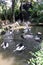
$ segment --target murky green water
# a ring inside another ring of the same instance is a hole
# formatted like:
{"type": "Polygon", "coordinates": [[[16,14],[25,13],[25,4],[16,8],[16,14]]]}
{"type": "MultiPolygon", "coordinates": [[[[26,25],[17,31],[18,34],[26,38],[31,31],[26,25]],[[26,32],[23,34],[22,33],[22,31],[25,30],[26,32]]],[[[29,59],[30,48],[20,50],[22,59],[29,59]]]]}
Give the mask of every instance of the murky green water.
{"type": "MultiPolygon", "coordinates": [[[[5,59],[9,57],[14,57],[15,59],[14,63],[15,62],[13,65],[24,65],[28,65],[26,61],[27,60],[32,57],[30,53],[28,52],[32,51],[35,52],[36,51],[36,47],[40,46],[38,45],[41,44],[41,43],[34,41],[34,39],[25,40],[21,39],[20,34],[21,36],[21,33],[17,34],[14,35],[9,35],[9,33],[6,33],[6,36],[4,36],[4,41],[8,42],[9,44],[9,48],[5,50],[2,49],[0,45],[0,54],[1,52],[4,58],[5,59]],[[17,45],[19,43],[23,43],[27,48],[25,51],[21,52],[17,52],[13,53],[13,51],[16,47],[16,43],[17,45]],[[13,39],[13,36],[14,36],[15,39],[13,39]],[[9,37],[9,38],[8,39],[8,37],[9,37]],[[15,64],[15,63],[16,63],[17,64],[15,64]]],[[[42,27],[38,27],[34,26],[33,28],[32,26],[31,32],[35,34],[38,32],[41,32],[42,34],[42,41],[43,39],[43,27],[41,26],[42,27]]]]}
{"type": "Polygon", "coordinates": [[[41,32],[43,35],[43,26],[35,26],[33,27],[32,28],[32,32],[34,33],[41,32]]]}

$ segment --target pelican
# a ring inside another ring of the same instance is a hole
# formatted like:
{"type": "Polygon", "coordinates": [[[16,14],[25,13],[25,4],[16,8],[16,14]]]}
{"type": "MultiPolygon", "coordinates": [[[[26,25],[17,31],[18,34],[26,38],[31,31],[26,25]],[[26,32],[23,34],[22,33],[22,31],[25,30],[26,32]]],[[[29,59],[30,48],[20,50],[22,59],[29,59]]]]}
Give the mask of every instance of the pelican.
{"type": "Polygon", "coordinates": [[[26,39],[33,38],[33,35],[29,34],[25,34],[27,35],[21,35],[22,38],[26,39]]]}
{"type": "Polygon", "coordinates": [[[41,39],[36,35],[34,39],[37,41],[41,39]]]}
{"type": "Polygon", "coordinates": [[[28,31],[28,29],[24,29],[24,31],[22,32],[27,33],[28,31]]]}
{"type": "Polygon", "coordinates": [[[17,46],[15,50],[13,50],[13,52],[17,51],[21,51],[25,49],[25,46],[21,44],[17,44],[16,46],[17,46]]]}
{"type": "Polygon", "coordinates": [[[10,30],[10,34],[14,33],[12,32],[14,31],[10,30]]]}
{"type": "Polygon", "coordinates": [[[41,35],[43,33],[39,32],[37,34],[41,35]]]}
{"type": "Polygon", "coordinates": [[[1,45],[2,48],[4,49],[8,48],[9,44],[5,42],[4,41],[1,45]]]}
{"type": "Polygon", "coordinates": [[[37,41],[41,41],[42,37],[42,33],[38,32],[34,39],[37,41]]]}

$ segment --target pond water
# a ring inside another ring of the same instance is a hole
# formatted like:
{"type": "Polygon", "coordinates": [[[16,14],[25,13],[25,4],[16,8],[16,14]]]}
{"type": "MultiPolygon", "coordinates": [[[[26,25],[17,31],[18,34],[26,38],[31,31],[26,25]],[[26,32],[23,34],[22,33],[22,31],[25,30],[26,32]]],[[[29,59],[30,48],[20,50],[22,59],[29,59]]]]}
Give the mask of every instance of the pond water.
{"type": "Polygon", "coordinates": [[[41,32],[43,35],[43,26],[35,26],[33,27],[32,28],[32,32],[34,33],[41,32]]]}
{"type": "MultiPolygon", "coordinates": [[[[27,39],[22,39],[21,36],[21,34],[24,34],[20,32],[19,33],[13,32],[11,35],[8,30],[4,36],[3,35],[3,40],[4,42],[8,42],[9,43],[9,47],[8,48],[4,50],[3,47],[2,49],[0,45],[0,61],[1,61],[0,65],[28,65],[26,61],[27,60],[33,56],[29,53],[30,51],[35,52],[37,50],[38,51],[41,47],[40,46],[43,39],[43,27],[41,25],[40,27],[38,26],[36,27],[35,25],[33,28],[32,26],[31,32],[34,34],[38,33],[36,32],[41,32],[42,34],[42,38],[41,42],[36,41],[32,38],[31,40],[30,38],[26,40],[27,39]],[[23,43],[26,48],[24,51],[20,52],[13,52],[13,50],[15,50],[17,44],[20,44],[18,43],[23,43]]],[[[42,43],[42,45],[43,45],[43,44],[42,43]]]]}

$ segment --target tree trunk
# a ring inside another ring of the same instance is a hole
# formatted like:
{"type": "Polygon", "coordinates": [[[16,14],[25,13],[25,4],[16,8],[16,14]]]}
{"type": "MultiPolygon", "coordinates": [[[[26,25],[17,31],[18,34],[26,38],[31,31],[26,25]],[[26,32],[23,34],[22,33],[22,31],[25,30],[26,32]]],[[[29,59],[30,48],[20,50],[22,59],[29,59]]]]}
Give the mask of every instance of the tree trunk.
{"type": "Polygon", "coordinates": [[[15,0],[12,0],[12,22],[15,22],[15,17],[14,10],[15,4],[15,0]]]}
{"type": "Polygon", "coordinates": [[[22,5],[23,1],[24,0],[21,0],[21,10],[20,8],[21,14],[21,19],[22,17],[21,24],[24,20],[22,11],[23,7],[23,3],[22,5]]]}

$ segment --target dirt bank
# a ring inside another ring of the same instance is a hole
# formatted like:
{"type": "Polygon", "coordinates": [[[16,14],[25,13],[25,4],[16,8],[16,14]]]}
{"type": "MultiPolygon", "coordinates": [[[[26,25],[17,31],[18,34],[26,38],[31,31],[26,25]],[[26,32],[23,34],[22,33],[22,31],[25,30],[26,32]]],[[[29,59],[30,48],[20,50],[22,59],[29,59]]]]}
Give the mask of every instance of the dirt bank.
{"type": "Polygon", "coordinates": [[[0,55],[0,65],[13,65],[14,60],[15,59],[11,57],[11,58],[4,59],[1,53],[0,55]]]}

